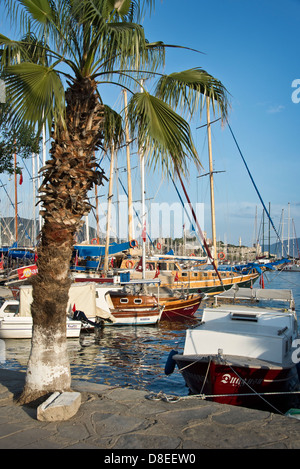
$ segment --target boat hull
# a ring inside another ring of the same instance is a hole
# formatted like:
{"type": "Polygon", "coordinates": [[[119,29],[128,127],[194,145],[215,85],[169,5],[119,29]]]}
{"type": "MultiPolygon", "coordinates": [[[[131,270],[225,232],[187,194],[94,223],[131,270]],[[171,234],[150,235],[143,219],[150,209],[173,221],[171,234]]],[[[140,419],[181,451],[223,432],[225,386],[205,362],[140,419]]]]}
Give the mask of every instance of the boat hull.
{"type": "Polygon", "coordinates": [[[291,407],[292,394],[289,399],[289,393],[294,390],[299,388],[299,382],[297,370],[294,364],[285,367],[268,363],[261,360],[251,364],[251,360],[244,359],[244,365],[231,359],[226,363],[219,363],[219,357],[207,357],[187,356],[176,354],[173,358],[182,374],[191,394],[203,394],[207,396],[207,399],[219,403],[254,408],[264,410],[271,410],[271,405],[283,412],[291,407]]]}
{"type": "Polygon", "coordinates": [[[203,295],[198,295],[192,294],[185,298],[167,298],[169,299],[161,298],[160,303],[164,305],[164,309],[162,313],[161,320],[181,320],[187,318],[193,317],[198,309],[201,303],[203,295]]]}
{"type": "MultiPolygon", "coordinates": [[[[231,278],[226,278],[222,279],[222,285],[219,279],[205,281],[201,281],[181,282],[177,288],[180,289],[182,288],[186,290],[190,293],[198,293],[200,292],[207,295],[214,295],[222,292],[231,289],[235,284],[240,288],[248,288],[253,286],[254,282],[258,279],[259,275],[257,274],[250,274],[248,275],[238,276],[231,278]]],[[[175,286],[169,286],[169,288],[176,289],[175,286]]]]}
{"type": "MultiPolygon", "coordinates": [[[[12,318],[6,317],[0,319],[0,339],[32,339],[32,330],[33,322],[31,317],[14,317],[12,318]]],[[[80,334],[82,322],[78,321],[68,320],[67,325],[66,332],[67,338],[78,338],[80,334]]]]}
{"type": "Polygon", "coordinates": [[[149,308],[144,310],[129,310],[131,309],[121,311],[115,310],[111,310],[111,313],[115,319],[115,322],[108,322],[104,324],[112,326],[125,326],[127,325],[131,326],[135,326],[142,325],[140,326],[150,325],[154,325],[159,321],[161,317],[161,313],[162,309],[159,307],[153,309],[149,308]]]}
{"type": "Polygon", "coordinates": [[[110,291],[110,297],[112,304],[110,311],[111,314],[115,320],[114,322],[108,322],[104,324],[116,326],[123,325],[131,325],[135,326],[140,325],[155,325],[161,318],[163,307],[158,303],[157,298],[153,295],[140,295],[138,294],[134,295],[125,293],[121,291],[110,291]]]}

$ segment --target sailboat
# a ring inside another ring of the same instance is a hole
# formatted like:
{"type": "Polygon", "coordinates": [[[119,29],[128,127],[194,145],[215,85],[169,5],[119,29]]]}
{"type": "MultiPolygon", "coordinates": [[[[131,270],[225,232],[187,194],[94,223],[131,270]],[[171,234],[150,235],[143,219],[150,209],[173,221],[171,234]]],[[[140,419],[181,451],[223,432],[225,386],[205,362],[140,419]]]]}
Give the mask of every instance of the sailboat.
{"type": "MultiPolygon", "coordinates": [[[[141,226],[143,227],[142,240],[142,254],[140,258],[135,258],[131,255],[123,259],[117,269],[115,269],[115,275],[119,275],[123,272],[129,272],[132,282],[142,279],[147,280],[153,279],[155,272],[159,272],[158,277],[161,283],[161,287],[168,287],[174,293],[184,291],[189,294],[205,294],[213,295],[229,289],[234,285],[242,287],[252,287],[255,281],[259,278],[261,271],[256,266],[251,266],[245,271],[219,271],[217,267],[217,257],[216,240],[214,198],[211,142],[210,131],[209,100],[207,97],[207,122],[209,141],[210,174],[211,196],[212,231],[214,250],[214,256],[212,256],[208,245],[200,227],[180,174],[178,176],[183,190],[187,199],[190,209],[208,256],[208,264],[205,269],[194,264],[198,261],[203,263],[203,259],[189,258],[191,265],[190,269],[182,267],[182,259],[178,260],[175,256],[169,255],[162,258],[160,256],[152,258],[146,256],[146,229],[145,206],[144,175],[144,156],[141,152],[140,158],[141,164],[141,184],[142,206],[141,210],[142,214],[141,226]]],[[[98,281],[105,283],[105,277],[97,276],[98,281]]],[[[128,220],[128,227],[132,226],[130,217],[128,220]]],[[[131,240],[132,234],[129,230],[129,240],[131,240]]],[[[109,225],[107,225],[107,232],[109,232],[109,225]]],[[[111,197],[109,194],[109,202],[111,197]]]]}
{"type": "MultiPolygon", "coordinates": [[[[209,97],[206,98],[207,120],[208,142],[210,185],[211,210],[213,249],[213,257],[200,227],[194,210],[182,180],[181,175],[177,173],[179,179],[193,217],[207,254],[211,269],[201,267],[197,268],[195,265],[188,269],[182,267],[175,257],[171,255],[152,259],[147,258],[146,265],[149,270],[147,278],[154,274],[152,271],[159,272],[158,278],[160,278],[162,287],[166,286],[173,290],[185,289],[189,293],[201,292],[210,295],[214,295],[230,288],[235,285],[242,287],[252,287],[255,281],[259,278],[261,271],[257,266],[249,266],[246,271],[238,272],[234,270],[228,271],[219,271],[217,267],[218,263],[216,241],[216,227],[215,218],[214,195],[212,155],[209,102],[209,97]]],[[[139,274],[137,271],[137,263],[132,266],[132,278],[139,278],[139,274]]],[[[193,262],[203,262],[203,259],[199,259],[193,258],[193,262]]],[[[128,266],[125,259],[123,267],[128,266]]],[[[143,253],[143,259],[146,259],[143,253]]],[[[189,258],[190,263],[192,258],[189,258]]]]}

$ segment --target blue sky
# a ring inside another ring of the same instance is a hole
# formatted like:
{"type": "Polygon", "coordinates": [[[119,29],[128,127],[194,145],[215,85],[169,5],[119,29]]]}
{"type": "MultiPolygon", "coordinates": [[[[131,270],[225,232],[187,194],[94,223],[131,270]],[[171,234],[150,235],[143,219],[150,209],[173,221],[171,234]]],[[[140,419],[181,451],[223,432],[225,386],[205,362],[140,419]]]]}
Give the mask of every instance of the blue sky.
{"type": "MultiPolygon", "coordinates": [[[[214,0],[209,2],[189,0],[183,4],[180,0],[158,2],[151,20],[145,21],[145,29],[150,40],[160,39],[166,43],[183,45],[202,51],[202,55],[187,51],[170,50],[167,55],[166,72],[200,66],[223,82],[230,94],[231,110],[229,116],[229,122],[257,186],[266,205],[271,204],[271,215],[278,230],[283,209],[286,218],[290,202],[290,217],[294,219],[297,235],[300,229],[300,192],[299,188],[300,158],[299,136],[300,126],[300,104],[292,102],[292,93],[298,90],[292,87],[292,82],[300,77],[299,42],[300,2],[295,0],[214,0]]],[[[215,175],[216,222],[218,234],[221,240],[226,236],[228,242],[238,242],[240,235],[244,244],[251,243],[254,232],[255,207],[257,206],[260,224],[261,205],[229,130],[218,123],[213,128],[213,149],[214,167],[216,171],[227,171],[215,175]]],[[[194,200],[209,204],[209,193],[206,182],[195,182],[194,172],[190,178],[189,190],[194,200]]],[[[194,138],[205,169],[208,168],[207,144],[205,130],[194,130],[194,138]]],[[[208,214],[205,214],[205,229],[210,232],[208,214]]],[[[287,237],[287,219],[284,226],[284,232],[287,237]]]]}
{"type": "MultiPolygon", "coordinates": [[[[165,71],[167,73],[200,66],[223,82],[230,94],[231,109],[229,116],[229,122],[265,204],[271,203],[271,215],[278,231],[283,209],[285,217],[284,232],[287,237],[287,224],[288,204],[290,204],[290,215],[295,224],[297,235],[300,236],[300,193],[299,188],[300,160],[299,134],[300,124],[300,103],[292,102],[292,93],[298,90],[291,85],[298,78],[300,91],[300,71],[299,48],[300,0],[211,0],[207,2],[200,0],[188,0],[184,2],[177,0],[158,0],[153,14],[143,22],[149,41],[161,40],[165,43],[184,46],[200,50],[202,54],[186,50],[168,49],[165,71]]],[[[212,130],[214,169],[223,172],[215,175],[216,220],[218,239],[237,244],[241,236],[242,243],[250,245],[254,239],[254,229],[256,206],[258,213],[258,229],[260,224],[262,207],[228,128],[215,123],[212,130]]],[[[204,229],[210,236],[209,207],[209,191],[207,178],[196,178],[199,174],[191,167],[187,186],[191,201],[205,204],[204,229]]],[[[206,173],[208,168],[208,160],[206,130],[195,128],[205,123],[205,119],[198,118],[191,123],[195,143],[206,173]]],[[[151,189],[157,192],[157,200],[169,202],[177,198],[172,185],[164,180],[162,187],[158,176],[152,175],[148,184],[149,198],[151,189]]],[[[0,21],[0,30],[9,35],[7,24],[2,14],[0,21]]]]}

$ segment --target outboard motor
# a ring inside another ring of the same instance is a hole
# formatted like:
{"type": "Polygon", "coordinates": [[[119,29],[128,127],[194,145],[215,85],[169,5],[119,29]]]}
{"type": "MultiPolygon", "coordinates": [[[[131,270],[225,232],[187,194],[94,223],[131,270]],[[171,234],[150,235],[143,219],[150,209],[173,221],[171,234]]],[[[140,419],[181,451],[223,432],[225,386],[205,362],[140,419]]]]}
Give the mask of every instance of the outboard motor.
{"type": "Polygon", "coordinates": [[[102,327],[101,323],[98,322],[98,323],[92,321],[88,319],[84,313],[85,312],[83,312],[79,310],[75,310],[73,314],[73,319],[90,325],[96,328],[102,327]]]}

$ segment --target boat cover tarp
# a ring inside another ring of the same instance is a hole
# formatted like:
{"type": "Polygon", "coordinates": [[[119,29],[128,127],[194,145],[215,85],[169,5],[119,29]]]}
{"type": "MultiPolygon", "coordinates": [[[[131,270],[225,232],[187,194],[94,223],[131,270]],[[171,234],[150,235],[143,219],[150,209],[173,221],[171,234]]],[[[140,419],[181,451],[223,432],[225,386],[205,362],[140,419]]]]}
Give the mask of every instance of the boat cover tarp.
{"type": "Polygon", "coordinates": [[[289,302],[293,300],[293,295],[292,290],[282,289],[269,289],[247,288],[241,288],[234,286],[232,288],[217,295],[217,298],[236,299],[241,299],[260,300],[267,300],[284,301],[289,302]]]}
{"type": "Polygon", "coordinates": [[[2,247],[1,249],[0,247],[0,255],[2,254],[8,256],[9,258],[16,259],[34,259],[35,257],[35,252],[32,250],[24,248],[25,249],[19,248],[2,247]]]}
{"type": "MultiPolygon", "coordinates": [[[[96,299],[95,284],[91,282],[89,283],[76,283],[72,284],[69,293],[69,299],[66,314],[71,315],[74,305],[76,310],[83,311],[87,317],[96,317],[96,299]]],[[[20,288],[20,301],[19,316],[31,316],[32,290],[32,285],[21,285],[20,288]]]]}
{"type": "MultiPolygon", "coordinates": [[[[97,245],[74,245],[74,249],[77,253],[78,256],[83,258],[88,257],[99,257],[105,255],[105,246],[97,245]]],[[[137,247],[137,243],[134,239],[131,243],[127,242],[118,244],[119,243],[113,243],[109,245],[109,254],[115,254],[129,249],[132,247],[137,247]]]]}

